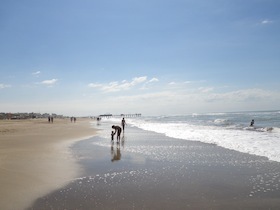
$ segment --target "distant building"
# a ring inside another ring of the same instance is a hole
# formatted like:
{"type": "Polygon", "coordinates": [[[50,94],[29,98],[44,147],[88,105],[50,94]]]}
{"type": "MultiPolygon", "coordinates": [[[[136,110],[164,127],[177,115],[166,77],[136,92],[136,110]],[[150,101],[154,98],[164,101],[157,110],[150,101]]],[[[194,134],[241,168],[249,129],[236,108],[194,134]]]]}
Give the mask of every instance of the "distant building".
{"type": "Polygon", "coordinates": [[[43,113],[45,114],[30,112],[32,113],[7,113],[1,112],[0,115],[0,120],[10,120],[27,119],[33,119],[48,118],[49,116],[53,116],[55,118],[64,118],[64,116],[62,115],[58,115],[54,113],[51,114],[51,115],[48,113],[43,113]]]}

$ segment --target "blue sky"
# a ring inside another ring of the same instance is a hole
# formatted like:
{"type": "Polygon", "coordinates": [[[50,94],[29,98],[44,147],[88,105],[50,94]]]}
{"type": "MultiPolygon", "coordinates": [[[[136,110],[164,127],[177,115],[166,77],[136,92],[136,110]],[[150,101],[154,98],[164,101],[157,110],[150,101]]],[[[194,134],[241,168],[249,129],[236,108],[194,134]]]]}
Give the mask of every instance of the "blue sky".
{"type": "Polygon", "coordinates": [[[96,115],[106,113],[141,113],[145,115],[179,114],[232,111],[246,111],[280,109],[280,1],[276,0],[110,0],[50,0],[46,1],[28,0],[0,0],[0,112],[30,112],[53,113],[69,115],[96,115]]]}

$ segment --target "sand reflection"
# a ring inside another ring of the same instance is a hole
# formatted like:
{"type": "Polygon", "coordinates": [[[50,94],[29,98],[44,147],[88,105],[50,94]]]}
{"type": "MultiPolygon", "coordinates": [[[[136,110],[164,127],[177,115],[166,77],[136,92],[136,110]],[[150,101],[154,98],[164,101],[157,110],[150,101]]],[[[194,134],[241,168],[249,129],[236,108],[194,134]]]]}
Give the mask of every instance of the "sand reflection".
{"type": "Polygon", "coordinates": [[[115,142],[117,143],[113,142],[111,144],[111,160],[112,162],[121,160],[121,147],[120,149],[121,145],[123,149],[124,147],[124,135],[121,140],[121,142],[115,142]]]}

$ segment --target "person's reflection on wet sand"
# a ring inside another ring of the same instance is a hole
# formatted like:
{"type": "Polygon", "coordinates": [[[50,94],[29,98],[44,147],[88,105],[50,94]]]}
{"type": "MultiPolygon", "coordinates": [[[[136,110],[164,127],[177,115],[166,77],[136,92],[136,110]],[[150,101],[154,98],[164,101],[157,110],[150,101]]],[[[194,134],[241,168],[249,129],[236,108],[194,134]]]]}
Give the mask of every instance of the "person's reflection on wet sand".
{"type": "Polygon", "coordinates": [[[122,148],[124,148],[124,144],[125,140],[124,134],[121,139],[121,144],[122,148]]]}
{"type": "Polygon", "coordinates": [[[111,147],[111,160],[112,162],[117,161],[121,159],[121,155],[120,144],[119,142],[115,143],[118,145],[116,145],[116,149],[115,151],[114,142],[112,142],[111,147]]]}

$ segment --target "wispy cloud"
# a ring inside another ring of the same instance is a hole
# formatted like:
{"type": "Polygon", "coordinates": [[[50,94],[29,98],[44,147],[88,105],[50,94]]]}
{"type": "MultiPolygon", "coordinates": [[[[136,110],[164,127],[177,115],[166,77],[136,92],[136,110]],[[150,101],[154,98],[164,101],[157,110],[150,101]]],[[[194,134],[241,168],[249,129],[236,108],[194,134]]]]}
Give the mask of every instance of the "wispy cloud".
{"type": "Polygon", "coordinates": [[[229,101],[248,102],[253,102],[266,99],[273,98],[272,95],[276,96],[275,95],[275,93],[261,89],[245,89],[243,90],[239,90],[223,93],[216,93],[208,94],[206,98],[207,101],[229,101]]]}
{"type": "Polygon", "coordinates": [[[213,91],[215,89],[212,87],[202,87],[198,88],[199,91],[203,93],[208,93],[213,91]]]}
{"type": "Polygon", "coordinates": [[[96,88],[101,90],[105,92],[116,92],[124,90],[128,90],[135,86],[136,86],[147,81],[147,77],[145,76],[141,76],[143,77],[136,77],[129,81],[124,80],[121,82],[116,81],[105,84],[96,83],[92,83],[88,84],[88,87],[92,88],[96,88]]]}
{"type": "Polygon", "coordinates": [[[37,72],[33,72],[32,75],[35,76],[39,76],[41,73],[41,71],[35,71],[37,72]]]}
{"type": "Polygon", "coordinates": [[[168,90],[145,92],[141,94],[128,95],[124,95],[117,97],[111,97],[109,103],[110,105],[114,100],[115,106],[120,110],[123,106],[123,101],[125,101],[127,110],[139,109],[140,110],[145,109],[154,114],[157,113],[170,113],[203,112],[208,111],[233,110],[242,110],[246,109],[251,110],[255,110],[259,109],[260,105],[264,104],[278,103],[280,99],[280,93],[262,89],[243,89],[225,92],[218,92],[211,88],[205,88],[201,89],[195,88],[196,91],[190,90],[183,90],[177,91],[168,90]]]}
{"type": "Polygon", "coordinates": [[[141,77],[137,77],[133,78],[131,84],[135,85],[141,83],[145,82],[147,80],[147,76],[143,76],[141,77]]]}
{"type": "Polygon", "coordinates": [[[54,86],[57,82],[59,80],[57,79],[53,79],[49,80],[45,80],[40,82],[39,84],[44,85],[50,87],[54,86]]]}
{"type": "Polygon", "coordinates": [[[273,23],[273,21],[268,19],[265,19],[260,22],[262,25],[271,24],[273,23]]]}
{"type": "Polygon", "coordinates": [[[160,81],[156,78],[153,78],[148,81],[149,83],[153,82],[157,82],[160,81]]]}
{"type": "Polygon", "coordinates": [[[205,80],[200,80],[196,81],[185,81],[184,84],[193,84],[200,83],[204,83],[207,81],[205,80]]]}
{"type": "Polygon", "coordinates": [[[11,85],[1,84],[0,85],[0,89],[9,88],[11,87],[11,85]]]}

